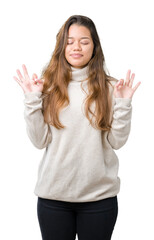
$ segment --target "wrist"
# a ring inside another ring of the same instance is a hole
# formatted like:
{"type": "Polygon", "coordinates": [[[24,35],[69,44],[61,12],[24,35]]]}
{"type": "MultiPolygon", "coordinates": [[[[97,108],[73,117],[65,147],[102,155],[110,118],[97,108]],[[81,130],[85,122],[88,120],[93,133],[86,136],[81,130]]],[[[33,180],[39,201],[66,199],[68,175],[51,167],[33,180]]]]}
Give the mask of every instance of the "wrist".
{"type": "Polygon", "coordinates": [[[36,91],[30,90],[24,90],[24,94],[33,93],[43,93],[40,91],[34,90],[36,91]]]}

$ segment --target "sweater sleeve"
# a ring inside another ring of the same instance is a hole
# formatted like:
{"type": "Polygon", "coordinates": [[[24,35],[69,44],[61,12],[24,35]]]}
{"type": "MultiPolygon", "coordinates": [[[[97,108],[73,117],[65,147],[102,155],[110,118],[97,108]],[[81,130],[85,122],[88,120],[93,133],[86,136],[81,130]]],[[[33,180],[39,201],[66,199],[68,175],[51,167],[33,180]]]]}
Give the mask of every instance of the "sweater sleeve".
{"type": "Polygon", "coordinates": [[[110,132],[109,132],[107,137],[108,139],[108,141],[112,147],[112,148],[116,150],[122,147],[126,142],[128,138],[130,132],[131,122],[132,108],[131,103],[131,99],[117,98],[114,99],[113,113],[112,122],[110,132]]]}
{"type": "Polygon", "coordinates": [[[31,92],[29,93],[25,93],[24,106],[25,104],[24,116],[26,123],[26,125],[27,133],[31,141],[34,145],[36,147],[40,149],[42,149],[44,148],[51,142],[52,138],[51,130],[50,125],[44,122],[44,117],[42,113],[42,99],[41,97],[42,93],[40,92],[31,92]]]}

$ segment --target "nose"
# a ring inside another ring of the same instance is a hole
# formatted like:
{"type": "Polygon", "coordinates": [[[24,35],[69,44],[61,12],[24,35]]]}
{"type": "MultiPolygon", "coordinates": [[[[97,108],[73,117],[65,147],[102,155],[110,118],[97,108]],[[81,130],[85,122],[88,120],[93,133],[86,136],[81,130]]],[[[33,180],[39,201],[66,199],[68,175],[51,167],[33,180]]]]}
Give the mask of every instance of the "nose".
{"type": "Polygon", "coordinates": [[[74,49],[72,50],[76,51],[80,51],[81,50],[81,46],[79,42],[75,42],[74,45],[74,49]]]}

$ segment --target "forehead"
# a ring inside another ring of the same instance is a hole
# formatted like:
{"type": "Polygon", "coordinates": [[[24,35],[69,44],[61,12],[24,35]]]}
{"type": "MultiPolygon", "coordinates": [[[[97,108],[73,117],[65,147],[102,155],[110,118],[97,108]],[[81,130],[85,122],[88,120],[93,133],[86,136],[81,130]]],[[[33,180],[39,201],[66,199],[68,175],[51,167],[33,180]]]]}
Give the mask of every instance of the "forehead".
{"type": "Polygon", "coordinates": [[[69,28],[68,33],[68,37],[71,38],[91,38],[91,34],[89,29],[87,27],[78,25],[76,24],[72,24],[69,28]]]}

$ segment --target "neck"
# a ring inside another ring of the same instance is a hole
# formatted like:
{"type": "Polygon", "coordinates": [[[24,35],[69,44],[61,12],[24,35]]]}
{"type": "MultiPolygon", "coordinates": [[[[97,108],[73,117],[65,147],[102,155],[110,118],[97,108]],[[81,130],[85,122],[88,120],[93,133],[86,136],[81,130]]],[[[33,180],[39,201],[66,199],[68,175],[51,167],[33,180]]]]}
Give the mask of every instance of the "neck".
{"type": "Polygon", "coordinates": [[[81,82],[87,79],[88,77],[88,66],[87,66],[83,68],[77,68],[71,67],[72,73],[71,81],[72,79],[72,81],[81,82]]]}

